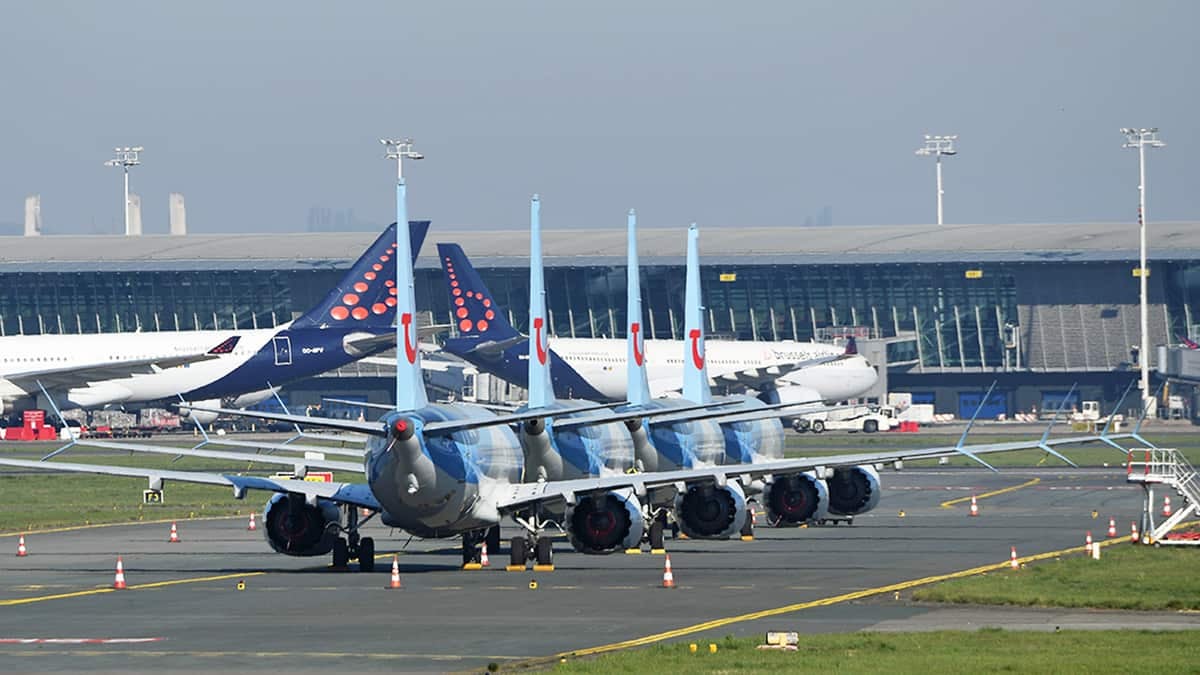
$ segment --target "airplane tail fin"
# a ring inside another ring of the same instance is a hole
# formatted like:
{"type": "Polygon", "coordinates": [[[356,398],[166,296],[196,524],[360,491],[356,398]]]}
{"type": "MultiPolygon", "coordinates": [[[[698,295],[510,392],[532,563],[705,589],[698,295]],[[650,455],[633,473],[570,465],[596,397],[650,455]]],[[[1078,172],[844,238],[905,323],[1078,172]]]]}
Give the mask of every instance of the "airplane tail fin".
{"type": "MultiPolygon", "coordinates": [[[[322,301],[293,322],[292,328],[339,325],[389,327],[395,324],[397,299],[395,288],[395,266],[388,263],[395,251],[397,240],[397,227],[393,222],[359,258],[322,301]]],[[[406,247],[411,249],[410,268],[423,242],[429,227],[429,221],[409,222],[409,236],[404,238],[406,247]]]]}
{"type": "Polygon", "coordinates": [[[1178,338],[1181,344],[1192,350],[1200,349],[1200,344],[1184,335],[1177,335],[1178,338]]]}
{"type": "Polygon", "coordinates": [[[645,360],[645,338],[642,323],[642,308],[640,286],[640,272],[637,246],[636,215],[634,209],[629,210],[627,225],[628,249],[627,272],[627,400],[634,405],[646,404],[650,399],[645,360]]]}
{"type": "MultiPolygon", "coordinates": [[[[397,409],[401,411],[412,411],[426,407],[428,403],[420,360],[419,337],[416,322],[416,307],[414,285],[414,261],[416,254],[409,237],[397,236],[392,243],[394,253],[378,256],[381,263],[388,264],[390,255],[394,255],[395,261],[392,266],[396,276],[396,287],[387,289],[395,294],[399,319],[397,324],[396,401],[397,409]]],[[[400,178],[397,183],[396,201],[397,222],[407,222],[407,200],[405,179],[400,178]]]]}
{"type": "Polygon", "coordinates": [[[698,403],[709,403],[712,399],[707,376],[701,295],[698,240],[699,235],[697,226],[693,223],[688,230],[685,302],[685,342],[683,386],[682,394],[683,398],[698,403]]]}
{"type": "Polygon", "coordinates": [[[519,333],[514,329],[462,249],[458,244],[439,243],[437,246],[439,257],[450,296],[453,314],[459,333],[462,337],[483,339],[497,342],[519,337],[519,333]]]}
{"type": "Polygon", "coordinates": [[[543,268],[540,216],[540,201],[538,196],[534,195],[531,201],[530,214],[531,235],[530,258],[530,324],[528,374],[528,405],[532,408],[547,406],[555,400],[551,376],[548,339],[549,325],[547,318],[543,268]]]}
{"type": "Polygon", "coordinates": [[[859,354],[855,337],[851,336],[847,340],[845,347],[844,354],[848,356],[855,355],[859,354]]]}

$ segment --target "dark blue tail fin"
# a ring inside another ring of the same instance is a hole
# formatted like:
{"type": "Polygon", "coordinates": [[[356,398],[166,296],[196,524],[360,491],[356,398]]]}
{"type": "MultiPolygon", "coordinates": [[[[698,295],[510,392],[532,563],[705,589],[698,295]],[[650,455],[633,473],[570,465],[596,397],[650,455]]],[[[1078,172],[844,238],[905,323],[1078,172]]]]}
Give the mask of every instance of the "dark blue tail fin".
{"type": "Polygon", "coordinates": [[[437,247],[449,293],[454,320],[461,336],[496,341],[506,340],[520,335],[511,325],[503,309],[498,306],[491,294],[459,245],[439,243],[437,247]]]}
{"type": "MultiPolygon", "coordinates": [[[[395,251],[396,226],[393,222],[372,244],[321,302],[292,323],[293,328],[333,325],[346,325],[388,327],[395,325],[396,309],[396,266],[394,262],[388,263],[395,251]]],[[[429,227],[430,221],[409,221],[412,256],[415,261],[429,227]]]]}

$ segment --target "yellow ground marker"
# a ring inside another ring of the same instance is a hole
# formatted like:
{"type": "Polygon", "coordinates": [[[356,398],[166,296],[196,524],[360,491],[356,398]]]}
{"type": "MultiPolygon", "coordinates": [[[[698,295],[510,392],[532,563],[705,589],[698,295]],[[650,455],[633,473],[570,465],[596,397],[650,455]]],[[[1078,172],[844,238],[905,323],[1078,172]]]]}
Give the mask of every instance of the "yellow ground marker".
{"type": "MultiPolygon", "coordinates": [[[[984,499],[1035,485],[1041,482],[1040,478],[1034,478],[1029,481],[1013,486],[981,494],[974,496],[978,499],[984,499]]],[[[970,501],[971,496],[967,496],[943,502],[939,505],[943,508],[952,508],[954,505],[970,501]]]]}

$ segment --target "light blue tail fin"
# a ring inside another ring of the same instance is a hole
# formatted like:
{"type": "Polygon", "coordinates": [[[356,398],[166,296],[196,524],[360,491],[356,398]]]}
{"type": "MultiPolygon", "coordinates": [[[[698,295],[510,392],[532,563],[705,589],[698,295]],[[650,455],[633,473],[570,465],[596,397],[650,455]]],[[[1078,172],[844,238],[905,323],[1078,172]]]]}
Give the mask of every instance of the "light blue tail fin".
{"type": "MultiPolygon", "coordinates": [[[[415,300],[413,258],[409,236],[397,235],[394,253],[396,268],[397,311],[398,317],[397,334],[396,404],[399,411],[414,411],[428,406],[420,359],[419,340],[416,322],[416,304],[415,300]]],[[[406,183],[401,177],[397,182],[396,203],[397,223],[407,223],[406,183]]],[[[387,262],[387,255],[380,256],[381,262],[387,262]]]]}
{"type": "Polygon", "coordinates": [[[528,371],[528,407],[533,408],[549,406],[555,400],[551,376],[548,340],[549,326],[544,283],[540,215],[540,201],[538,196],[534,195],[531,201],[530,216],[531,237],[530,252],[530,325],[528,371]]]}
{"type": "Polygon", "coordinates": [[[650,399],[645,361],[645,337],[642,325],[642,308],[640,286],[640,272],[637,246],[636,213],[630,208],[627,224],[627,393],[627,400],[634,405],[646,404],[650,399]]]}
{"type": "Polygon", "coordinates": [[[699,235],[697,226],[693,223],[688,229],[685,302],[685,331],[683,388],[682,393],[684,399],[699,403],[709,403],[712,399],[707,376],[701,295],[698,240],[699,235]]]}

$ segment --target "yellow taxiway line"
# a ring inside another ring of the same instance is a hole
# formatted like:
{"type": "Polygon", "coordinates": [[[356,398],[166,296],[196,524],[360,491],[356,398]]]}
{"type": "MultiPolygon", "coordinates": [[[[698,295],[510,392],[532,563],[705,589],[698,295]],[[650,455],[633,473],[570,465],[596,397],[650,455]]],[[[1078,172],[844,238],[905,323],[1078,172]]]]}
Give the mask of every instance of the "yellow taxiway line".
{"type": "MultiPolygon", "coordinates": [[[[236,579],[242,579],[267,574],[264,570],[251,572],[181,579],[130,585],[125,590],[145,590],[185,584],[208,582],[236,579]]],[[[79,591],[49,595],[0,600],[0,607],[22,605],[53,600],[90,596],[116,592],[116,589],[109,587],[103,587],[79,591]]]]}
{"type": "MultiPolygon", "coordinates": [[[[976,499],[983,499],[1007,493],[1040,483],[1040,478],[1034,478],[1024,483],[977,495],[974,495],[976,499]]],[[[967,496],[943,502],[939,505],[943,508],[950,508],[957,504],[971,501],[972,496],[967,496]]]]}
{"type": "Polygon", "coordinates": [[[47,534],[113,527],[158,524],[164,524],[174,522],[188,522],[222,520],[249,517],[245,515],[230,515],[226,516],[206,516],[190,518],[186,517],[104,523],[100,523],[52,528],[20,530],[0,533],[0,538],[15,537],[22,535],[27,535],[47,534]]]}

